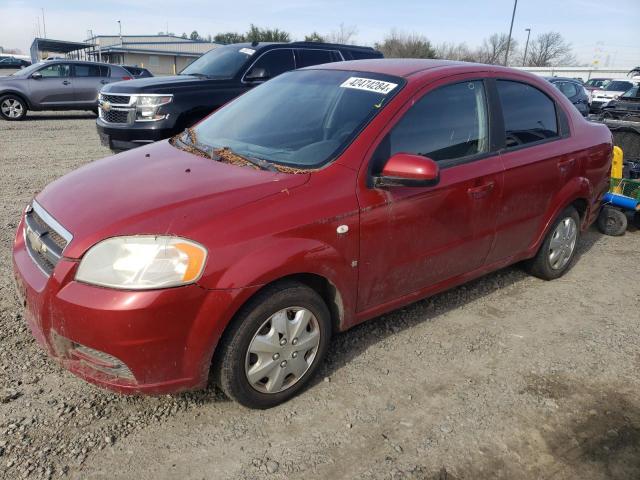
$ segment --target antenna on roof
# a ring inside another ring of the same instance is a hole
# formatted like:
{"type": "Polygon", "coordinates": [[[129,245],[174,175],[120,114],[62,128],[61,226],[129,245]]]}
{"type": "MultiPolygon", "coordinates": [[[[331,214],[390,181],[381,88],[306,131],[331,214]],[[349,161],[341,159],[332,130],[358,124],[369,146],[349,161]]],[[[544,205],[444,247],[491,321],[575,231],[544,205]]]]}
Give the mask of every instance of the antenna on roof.
{"type": "Polygon", "coordinates": [[[251,43],[251,46],[256,47],[254,46],[258,46],[259,42],[255,40],[251,43]]]}

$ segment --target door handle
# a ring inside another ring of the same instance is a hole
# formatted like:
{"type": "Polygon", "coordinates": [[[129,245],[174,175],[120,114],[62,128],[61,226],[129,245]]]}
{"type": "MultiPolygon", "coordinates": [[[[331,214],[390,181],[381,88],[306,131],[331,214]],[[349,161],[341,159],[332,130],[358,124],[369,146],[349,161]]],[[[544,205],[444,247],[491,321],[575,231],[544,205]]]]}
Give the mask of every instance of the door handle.
{"type": "Polygon", "coordinates": [[[467,192],[469,196],[473,199],[479,199],[487,196],[493,189],[495,185],[495,181],[491,181],[476,187],[472,187],[468,188],[467,192]]]}
{"type": "Polygon", "coordinates": [[[63,83],[63,85],[69,85],[71,82],[67,80],[65,80],[61,83],[63,83]]]}

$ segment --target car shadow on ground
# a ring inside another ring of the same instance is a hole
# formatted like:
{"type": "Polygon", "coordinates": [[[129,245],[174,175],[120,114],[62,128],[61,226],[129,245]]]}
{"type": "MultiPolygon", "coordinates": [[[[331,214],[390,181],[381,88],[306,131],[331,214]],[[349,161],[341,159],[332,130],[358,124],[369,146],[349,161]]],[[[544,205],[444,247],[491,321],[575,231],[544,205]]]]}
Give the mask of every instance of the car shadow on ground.
{"type": "Polygon", "coordinates": [[[42,114],[29,112],[26,116],[22,121],[26,122],[31,121],[56,120],[79,120],[96,119],[98,115],[96,115],[91,112],[79,112],[71,114],[65,113],[46,113],[42,114]]]}
{"type": "MultiPolygon", "coordinates": [[[[433,322],[449,312],[460,308],[494,292],[520,283],[529,277],[520,263],[483,276],[477,279],[367,321],[335,336],[332,340],[326,362],[318,376],[310,384],[314,385],[322,381],[323,377],[330,376],[364,352],[371,346],[384,340],[390,336],[425,322],[433,322]],[[353,342],[354,336],[358,340],[353,342]]],[[[591,228],[581,236],[573,263],[579,262],[603,236],[595,227],[591,228]]]]}

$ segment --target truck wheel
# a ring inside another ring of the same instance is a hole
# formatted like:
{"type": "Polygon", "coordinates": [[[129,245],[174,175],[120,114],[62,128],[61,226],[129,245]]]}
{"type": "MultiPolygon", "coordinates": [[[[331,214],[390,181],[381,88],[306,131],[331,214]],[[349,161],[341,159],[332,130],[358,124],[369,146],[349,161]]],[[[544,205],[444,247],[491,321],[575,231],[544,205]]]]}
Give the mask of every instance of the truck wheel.
{"type": "Polygon", "coordinates": [[[580,218],[575,208],[571,206],[565,209],[557,218],[549,230],[538,252],[534,258],[526,262],[525,265],[530,274],[545,280],[552,280],[561,277],[570,267],[575,254],[576,247],[579,237],[579,232],[580,218]]]}
{"type": "Polygon", "coordinates": [[[613,236],[622,236],[626,231],[628,224],[628,220],[624,212],[616,208],[608,206],[603,206],[597,220],[597,222],[599,229],[603,234],[613,236]]]}
{"type": "Polygon", "coordinates": [[[244,306],[223,336],[217,351],[213,366],[215,381],[229,397],[250,408],[265,409],[279,404],[291,398],[306,385],[316,372],[326,353],[331,335],[330,313],[323,299],[312,289],[298,282],[287,281],[273,285],[260,292],[244,306]]]}
{"type": "Polygon", "coordinates": [[[0,97],[0,116],[6,120],[13,121],[22,120],[26,116],[27,110],[27,105],[20,97],[10,94],[0,97]]]}

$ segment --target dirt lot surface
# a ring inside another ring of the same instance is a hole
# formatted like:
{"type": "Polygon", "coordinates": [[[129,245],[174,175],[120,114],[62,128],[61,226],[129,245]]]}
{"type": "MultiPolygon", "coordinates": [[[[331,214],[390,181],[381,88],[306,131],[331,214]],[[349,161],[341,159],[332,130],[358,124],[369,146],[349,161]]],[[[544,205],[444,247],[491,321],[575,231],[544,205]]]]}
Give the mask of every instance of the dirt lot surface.
{"type": "Polygon", "coordinates": [[[267,411],[249,411],[227,400],[214,389],[172,397],[124,397],[96,388],[61,370],[37,347],[25,325],[14,293],[10,249],[20,213],[35,192],[60,175],[109,153],[99,145],[91,114],[30,115],[25,122],[0,124],[0,478],[174,479],[352,478],[367,479],[640,479],[640,231],[631,231],[621,238],[605,237],[592,230],[582,237],[579,260],[563,279],[551,283],[528,277],[517,266],[366,323],[335,338],[320,376],[306,392],[286,404],[267,411]]]}

